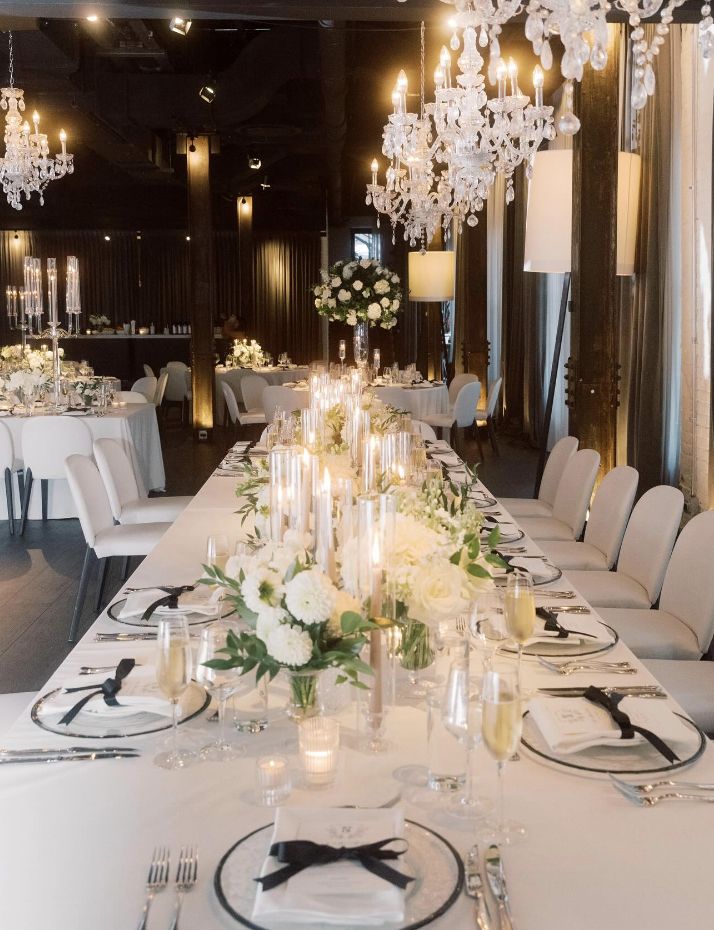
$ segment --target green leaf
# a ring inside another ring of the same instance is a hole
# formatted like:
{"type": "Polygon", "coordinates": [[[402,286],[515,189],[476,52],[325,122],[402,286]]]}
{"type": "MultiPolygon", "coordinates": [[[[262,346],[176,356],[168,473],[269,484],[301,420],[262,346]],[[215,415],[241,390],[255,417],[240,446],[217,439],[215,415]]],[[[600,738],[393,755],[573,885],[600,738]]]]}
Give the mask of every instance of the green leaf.
{"type": "Polygon", "coordinates": [[[343,634],[348,636],[356,632],[362,628],[363,623],[363,619],[361,615],[353,611],[344,611],[341,616],[340,623],[343,634]]]}
{"type": "Polygon", "coordinates": [[[462,550],[458,550],[452,554],[449,560],[451,563],[458,566],[460,563],[462,550]]]}
{"type": "Polygon", "coordinates": [[[480,565],[476,563],[472,563],[467,566],[467,572],[474,577],[483,578],[487,579],[491,577],[489,572],[485,568],[480,565]]]}

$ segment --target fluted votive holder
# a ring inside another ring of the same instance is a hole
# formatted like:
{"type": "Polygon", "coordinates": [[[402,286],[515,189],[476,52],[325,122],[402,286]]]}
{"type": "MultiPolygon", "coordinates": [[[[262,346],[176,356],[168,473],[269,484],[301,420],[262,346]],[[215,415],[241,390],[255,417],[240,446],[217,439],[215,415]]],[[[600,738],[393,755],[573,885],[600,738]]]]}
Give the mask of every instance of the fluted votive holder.
{"type": "Polygon", "coordinates": [[[339,723],[332,718],[316,716],[304,719],[299,725],[299,754],[306,784],[310,787],[326,787],[334,782],[337,770],[339,749],[339,723]]]}
{"type": "Polygon", "coordinates": [[[275,806],[280,804],[290,796],[292,786],[287,757],[275,755],[257,758],[255,773],[255,782],[256,798],[259,803],[266,806],[275,806]]]}

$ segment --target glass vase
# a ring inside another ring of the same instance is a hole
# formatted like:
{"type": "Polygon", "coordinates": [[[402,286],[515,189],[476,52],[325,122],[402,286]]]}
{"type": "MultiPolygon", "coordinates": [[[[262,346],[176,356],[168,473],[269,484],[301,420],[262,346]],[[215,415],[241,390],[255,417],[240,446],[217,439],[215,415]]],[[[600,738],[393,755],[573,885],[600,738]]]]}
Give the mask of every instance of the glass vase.
{"type": "Polygon", "coordinates": [[[429,627],[422,622],[409,619],[402,624],[401,639],[399,650],[401,667],[409,672],[409,681],[408,692],[410,696],[420,697],[425,695],[429,690],[432,683],[425,674],[425,670],[430,668],[434,663],[435,655],[431,644],[429,627]]]}
{"type": "Polygon", "coordinates": [[[353,329],[353,352],[355,364],[361,368],[367,365],[369,354],[369,324],[366,322],[358,322],[353,329]]]}
{"type": "Polygon", "coordinates": [[[290,694],[286,708],[287,716],[292,720],[297,723],[304,719],[318,715],[322,708],[320,697],[320,676],[322,670],[308,669],[298,669],[296,670],[286,670],[289,684],[290,694]]]}

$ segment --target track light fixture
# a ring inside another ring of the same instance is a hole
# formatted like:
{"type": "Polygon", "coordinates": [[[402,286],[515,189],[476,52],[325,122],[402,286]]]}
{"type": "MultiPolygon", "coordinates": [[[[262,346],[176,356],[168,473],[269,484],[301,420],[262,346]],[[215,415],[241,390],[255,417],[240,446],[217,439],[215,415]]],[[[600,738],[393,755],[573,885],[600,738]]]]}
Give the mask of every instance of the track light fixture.
{"type": "Polygon", "coordinates": [[[208,84],[201,87],[199,94],[200,98],[205,102],[210,104],[215,100],[216,94],[216,90],[215,85],[211,84],[211,85],[208,84]]]}
{"type": "Polygon", "coordinates": [[[270,189],[271,185],[268,179],[268,175],[264,175],[264,180],[260,183],[260,187],[265,191],[265,190],[270,189]]]}
{"type": "Polygon", "coordinates": [[[169,26],[170,30],[175,33],[185,37],[188,33],[192,24],[192,20],[176,16],[171,19],[169,26]]]}

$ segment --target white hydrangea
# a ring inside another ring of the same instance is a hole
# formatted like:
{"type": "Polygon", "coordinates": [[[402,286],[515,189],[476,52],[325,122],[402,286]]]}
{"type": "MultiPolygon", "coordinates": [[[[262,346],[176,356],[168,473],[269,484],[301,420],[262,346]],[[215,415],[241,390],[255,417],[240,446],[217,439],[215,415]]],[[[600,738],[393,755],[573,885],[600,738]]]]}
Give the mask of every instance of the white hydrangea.
{"type": "Polygon", "coordinates": [[[291,626],[287,624],[281,624],[271,632],[267,634],[266,645],[269,654],[279,663],[293,667],[302,667],[308,663],[312,655],[312,640],[306,631],[291,626]]]}
{"type": "Polygon", "coordinates": [[[389,283],[384,279],[380,279],[375,283],[374,287],[375,293],[380,294],[386,294],[390,289],[389,283]]]}
{"type": "Polygon", "coordinates": [[[301,622],[310,625],[323,623],[329,618],[334,608],[336,589],[328,577],[319,568],[312,568],[305,571],[299,572],[285,587],[285,604],[291,615],[301,622]]]}
{"type": "Polygon", "coordinates": [[[332,309],[336,308],[337,302],[335,298],[330,297],[327,301],[327,306],[332,309]]]}

